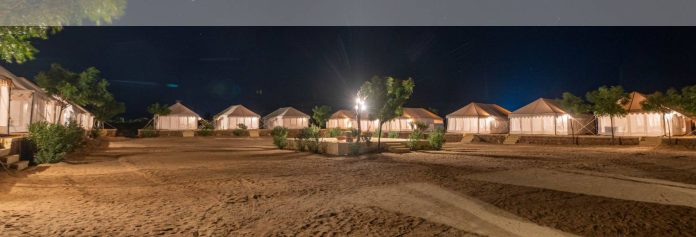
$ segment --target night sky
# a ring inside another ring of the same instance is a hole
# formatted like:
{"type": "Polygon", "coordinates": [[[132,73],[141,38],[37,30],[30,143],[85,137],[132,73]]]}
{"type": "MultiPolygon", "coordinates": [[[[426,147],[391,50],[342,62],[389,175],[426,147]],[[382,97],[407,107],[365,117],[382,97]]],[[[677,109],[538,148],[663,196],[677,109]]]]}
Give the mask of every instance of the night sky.
{"type": "Polygon", "coordinates": [[[278,107],[293,106],[309,114],[314,105],[329,105],[335,109],[352,108],[356,89],[374,75],[387,75],[401,78],[412,77],[416,83],[415,92],[407,107],[433,107],[443,116],[470,102],[497,103],[512,111],[539,97],[556,98],[565,90],[580,95],[601,85],[622,85],[628,90],[647,92],[696,84],[696,28],[598,27],[66,27],[63,31],[34,45],[40,50],[36,60],[21,65],[2,63],[5,67],[20,76],[31,78],[39,71],[48,69],[50,63],[59,63],[76,72],[91,66],[96,66],[111,83],[111,88],[117,99],[126,103],[127,111],[125,117],[145,117],[147,105],[156,102],[171,104],[176,100],[181,100],[203,116],[217,113],[232,104],[243,104],[263,116],[278,107]]]}

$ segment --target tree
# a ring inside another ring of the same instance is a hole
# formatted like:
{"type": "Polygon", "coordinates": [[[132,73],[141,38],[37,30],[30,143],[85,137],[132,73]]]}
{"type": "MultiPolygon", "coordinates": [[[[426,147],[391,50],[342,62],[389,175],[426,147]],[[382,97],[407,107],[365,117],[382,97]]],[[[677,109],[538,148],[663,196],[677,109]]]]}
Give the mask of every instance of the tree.
{"type": "Polygon", "coordinates": [[[689,114],[690,115],[696,115],[696,85],[691,85],[693,86],[689,86],[682,88],[681,92],[681,96],[680,107],[684,112],[689,114]]]}
{"type": "Polygon", "coordinates": [[[378,119],[378,149],[380,149],[382,132],[382,127],[385,122],[402,115],[403,111],[402,105],[409,99],[413,92],[415,85],[412,79],[402,80],[396,79],[392,77],[379,77],[375,76],[369,81],[364,82],[357,95],[361,98],[366,98],[369,105],[367,109],[370,120],[378,119]]]}
{"type": "Polygon", "coordinates": [[[331,110],[331,107],[324,105],[320,106],[315,106],[312,110],[313,113],[312,118],[313,122],[316,126],[320,128],[324,128],[328,119],[330,115],[329,114],[331,110]]]}
{"type": "Polygon", "coordinates": [[[591,108],[583,99],[569,92],[564,92],[561,98],[556,100],[563,109],[568,112],[571,116],[569,121],[571,128],[571,135],[575,144],[577,144],[577,140],[575,136],[575,131],[573,117],[580,114],[584,114],[589,112],[591,108]]]}
{"type": "Polygon", "coordinates": [[[612,143],[614,143],[614,117],[619,116],[624,117],[627,113],[623,106],[628,102],[628,95],[621,86],[614,86],[610,87],[604,86],[600,86],[597,90],[588,92],[586,95],[587,100],[592,103],[592,110],[596,116],[609,116],[612,129],[611,128],[612,143]]]}
{"type": "Polygon", "coordinates": [[[50,70],[40,72],[35,78],[38,85],[43,88],[50,95],[54,95],[63,99],[57,121],[60,121],[63,111],[67,105],[67,101],[83,106],[94,113],[96,120],[105,121],[121,113],[125,110],[125,106],[115,101],[113,96],[108,89],[109,84],[107,80],[101,77],[100,71],[93,67],[91,67],[80,73],[76,73],[68,70],[57,64],[52,64],[50,70]]]}
{"type": "Polygon", "coordinates": [[[651,94],[646,96],[646,100],[642,102],[642,108],[647,111],[652,112],[660,113],[662,117],[663,125],[663,130],[665,134],[669,136],[669,140],[671,143],[671,126],[667,125],[671,123],[671,118],[669,122],[666,117],[666,114],[672,111],[679,108],[681,103],[681,96],[676,89],[670,88],[664,95],[661,91],[657,91],[651,94]]]}
{"type": "Polygon", "coordinates": [[[49,35],[59,32],[64,25],[80,25],[85,21],[93,22],[99,25],[103,23],[109,23],[123,15],[127,0],[102,0],[98,1],[88,0],[54,0],[46,1],[24,0],[3,0],[0,6],[0,26],[0,46],[0,60],[10,63],[22,63],[32,59],[38,51],[30,42],[35,39],[47,39],[49,35]]]}
{"type": "Polygon", "coordinates": [[[147,109],[149,113],[153,114],[154,127],[157,128],[157,117],[167,115],[172,112],[169,108],[169,106],[165,104],[161,104],[157,102],[158,103],[151,104],[147,109]]]}
{"type": "Polygon", "coordinates": [[[116,100],[110,100],[112,101],[105,102],[102,106],[93,108],[90,111],[94,114],[98,129],[103,127],[103,122],[111,119],[117,115],[124,113],[126,108],[124,103],[115,101],[116,100]]]}

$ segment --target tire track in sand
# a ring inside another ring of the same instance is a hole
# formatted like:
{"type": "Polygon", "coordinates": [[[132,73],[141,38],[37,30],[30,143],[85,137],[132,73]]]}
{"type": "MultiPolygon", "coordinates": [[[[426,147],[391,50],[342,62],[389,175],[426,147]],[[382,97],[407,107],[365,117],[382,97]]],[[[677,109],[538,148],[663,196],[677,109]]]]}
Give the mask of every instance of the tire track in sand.
{"type": "Polygon", "coordinates": [[[448,225],[458,229],[482,235],[493,236],[575,236],[575,235],[535,224],[484,202],[452,192],[435,185],[426,183],[411,183],[393,186],[368,188],[360,190],[356,193],[345,197],[347,201],[366,206],[376,206],[387,210],[423,218],[430,221],[448,225]]]}

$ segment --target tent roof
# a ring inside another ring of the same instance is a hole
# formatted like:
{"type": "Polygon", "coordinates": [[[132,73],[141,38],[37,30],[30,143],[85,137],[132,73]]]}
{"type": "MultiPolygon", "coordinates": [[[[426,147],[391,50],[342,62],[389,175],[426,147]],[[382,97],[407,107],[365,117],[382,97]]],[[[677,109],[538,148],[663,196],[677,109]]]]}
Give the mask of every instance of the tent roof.
{"type": "Polygon", "coordinates": [[[310,116],[292,107],[282,107],[263,117],[263,119],[280,116],[285,117],[308,117],[310,116]]]}
{"type": "MultiPolygon", "coordinates": [[[[329,119],[337,119],[348,118],[353,119],[357,116],[355,116],[355,112],[352,110],[342,109],[344,110],[339,110],[331,115],[329,119]]],[[[361,119],[368,119],[368,114],[364,112],[361,115],[361,119]]]]}
{"type": "Polygon", "coordinates": [[[507,117],[511,112],[507,110],[496,104],[489,104],[477,103],[473,102],[446,116],[448,117],[487,117],[491,116],[498,117],[507,117]]]}
{"type": "Polygon", "coordinates": [[[560,106],[556,101],[549,99],[543,98],[539,98],[533,102],[518,109],[511,113],[510,115],[532,115],[553,114],[567,114],[560,106]]]}
{"type": "Polygon", "coordinates": [[[232,105],[216,115],[215,114],[215,118],[217,118],[221,116],[236,117],[260,117],[260,115],[259,115],[242,105],[232,105]]]}
{"type": "Polygon", "coordinates": [[[180,115],[193,116],[200,117],[199,115],[187,107],[183,105],[180,101],[178,101],[173,105],[172,105],[169,107],[170,111],[171,111],[169,115],[180,115]]]}
{"type": "Polygon", "coordinates": [[[342,109],[344,110],[339,110],[332,114],[329,119],[334,119],[351,118],[355,118],[355,112],[348,110],[342,109]]]}
{"type": "Polygon", "coordinates": [[[642,105],[643,101],[647,99],[645,95],[641,93],[635,91],[630,93],[629,94],[627,103],[622,105],[622,106],[627,112],[632,113],[636,113],[645,112],[642,105]]]}
{"type": "Polygon", "coordinates": [[[404,107],[403,110],[403,117],[412,118],[419,118],[434,119],[438,119],[442,120],[442,117],[439,116],[423,108],[408,108],[404,107]]]}
{"type": "Polygon", "coordinates": [[[45,90],[40,87],[33,82],[23,77],[19,77],[13,74],[4,68],[5,67],[0,66],[0,78],[8,79],[12,81],[13,87],[23,90],[29,90],[33,91],[40,96],[47,98],[51,98],[45,91],[45,90]]]}

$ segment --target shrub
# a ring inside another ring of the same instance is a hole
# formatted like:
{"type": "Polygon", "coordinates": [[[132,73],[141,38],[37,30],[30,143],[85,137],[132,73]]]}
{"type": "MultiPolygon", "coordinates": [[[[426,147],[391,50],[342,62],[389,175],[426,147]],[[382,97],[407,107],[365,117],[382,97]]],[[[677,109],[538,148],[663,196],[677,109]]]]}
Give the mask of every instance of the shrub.
{"type": "Polygon", "coordinates": [[[271,133],[271,134],[273,138],[273,144],[277,147],[281,149],[285,148],[287,145],[287,141],[288,129],[284,127],[277,126],[275,127],[274,127],[271,133]]]}
{"type": "Polygon", "coordinates": [[[329,129],[328,133],[329,137],[336,137],[341,135],[342,131],[341,129],[336,127],[337,128],[333,128],[329,129]]]}
{"type": "Polygon", "coordinates": [[[429,126],[425,123],[421,121],[416,121],[413,123],[415,130],[417,130],[421,132],[425,131],[428,127],[429,126]]]}
{"type": "Polygon", "coordinates": [[[246,129],[237,128],[232,131],[233,135],[238,136],[245,136],[247,133],[246,129]]]}
{"type": "Polygon", "coordinates": [[[99,128],[94,128],[90,130],[88,134],[90,138],[95,139],[100,137],[100,132],[101,132],[99,128]]]}
{"type": "Polygon", "coordinates": [[[357,128],[352,128],[350,131],[350,135],[354,138],[358,138],[359,136],[359,132],[357,128]]]}
{"type": "Polygon", "coordinates": [[[415,130],[409,135],[407,145],[411,150],[416,150],[420,149],[419,141],[420,141],[422,136],[422,132],[419,130],[415,130]]]}
{"type": "Polygon", "coordinates": [[[362,135],[363,140],[367,143],[371,143],[371,139],[373,135],[373,133],[371,132],[364,132],[362,135]]]}
{"type": "Polygon", "coordinates": [[[432,149],[439,150],[440,150],[445,142],[444,135],[444,129],[440,127],[439,127],[429,134],[428,141],[432,149]]]}
{"type": "Polygon", "coordinates": [[[245,124],[241,123],[237,124],[237,126],[239,129],[246,130],[248,128],[245,124]]]}
{"type": "Polygon", "coordinates": [[[388,133],[388,138],[399,138],[399,133],[394,131],[392,131],[388,133]]]}
{"type": "Polygon", "coordinates": [[[305,151],[306,149],[310,151],[315,153],[319,153],[320,128],[316,126],[312,125],[313,126],[302,129],[298,135],[296,141],[296,149],[300,151],[305,151]]]}
{"type": "Polygon", "coordinates": [[[83,145],[85,133],[85,130],[80,127],[75,123],[72,122],[65,126],[58,124],[50,124],[46,122],[38,122],[30,125],[29,130],[29,140],[37,147],[37,152],[35,153],[34,162],[41,164],[42,163],[54,163],[62,161],[66,154],[73,151],[80,146],[83,145]]]}
{"type": "Polygon", "coordinates": [[[202,136],[209,136],[213,135],[214,125],[210,122],[206,120],[200,120],[200,124],[198,128],[197,135],[202,136]]]}

